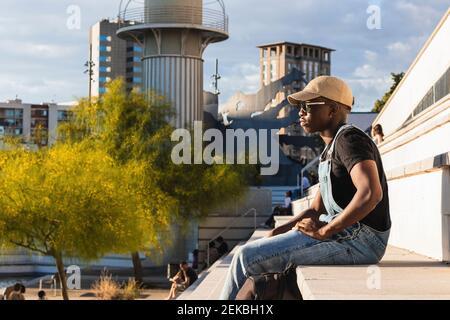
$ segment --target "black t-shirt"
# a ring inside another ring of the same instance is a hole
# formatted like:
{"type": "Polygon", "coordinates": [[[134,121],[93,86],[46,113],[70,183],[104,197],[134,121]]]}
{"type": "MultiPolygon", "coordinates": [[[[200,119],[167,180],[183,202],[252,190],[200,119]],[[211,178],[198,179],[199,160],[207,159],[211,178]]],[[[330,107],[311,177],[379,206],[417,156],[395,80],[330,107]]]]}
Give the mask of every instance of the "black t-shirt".
{"type": "MultiPolygon", "coordinates": [[[[388,186],[380,154],[377,146],[370,137],[358,129],[351,127],[341,132],[336,142],[334,151],[331,156],[331,177],[333,198],[340,207],[345,209],[356,193],[356,188],[351,179],[350,173],[353,167],[358,163],[367,160],[374,160],[377,165],[381,185],[383,193],[383,198],[373,211],[372,211],[360,222],[378,231],[385,231],[391,228],[389,205],[388,186]]],[[[326,147],[327,151],[331,146],[332,142],[326,147]]]]}

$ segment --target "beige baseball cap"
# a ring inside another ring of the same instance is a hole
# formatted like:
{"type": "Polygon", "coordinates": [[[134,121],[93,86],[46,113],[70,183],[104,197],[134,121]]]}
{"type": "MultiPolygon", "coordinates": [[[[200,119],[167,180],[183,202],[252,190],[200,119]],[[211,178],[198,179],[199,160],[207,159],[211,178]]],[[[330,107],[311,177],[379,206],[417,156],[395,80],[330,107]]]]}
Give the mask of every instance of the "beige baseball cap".
{"type": "Polygon", "coordinates": [[[351,88],[342,80],[336,77],[328,76],[319,76],[311,81],[304,89],[304,90],[288,96],[288,100],[290,104],[294,105],[298,105],[302,102],[308,101],[320,97],[324,97],[331,100],[335,101],[347,106],[351,109],[354,103],[354,99],[351,88]]]}

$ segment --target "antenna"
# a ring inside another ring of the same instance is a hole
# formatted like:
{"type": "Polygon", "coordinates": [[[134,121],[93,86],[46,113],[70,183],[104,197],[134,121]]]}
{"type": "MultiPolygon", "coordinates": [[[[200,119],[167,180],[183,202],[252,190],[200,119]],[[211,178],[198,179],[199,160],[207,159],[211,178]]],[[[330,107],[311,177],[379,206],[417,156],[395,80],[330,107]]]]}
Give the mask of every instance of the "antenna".
{"type": "Polygon", "coordinates": [[[92,45],[90,45],[90,54],[89,59],[85,64],[84,66],[88,68],[83,72],[86,74],[88,74],[89,78],[89,101],[91,101],[92,95],[92,84],[94,80],[93,78],[94,72],[93,67],[94,69],[95,64],[93,60],[92,59],[92,45]]]}
{"type": "Polygon", "coordinates": [[[218,80],[222,79],[219,73],[219,62],[217,58],[216,60],[216,71],[214,75],[212,77],[213,80],[214,94],[219,95],[220,95],[220,90],[218,88],[218,80]]]}

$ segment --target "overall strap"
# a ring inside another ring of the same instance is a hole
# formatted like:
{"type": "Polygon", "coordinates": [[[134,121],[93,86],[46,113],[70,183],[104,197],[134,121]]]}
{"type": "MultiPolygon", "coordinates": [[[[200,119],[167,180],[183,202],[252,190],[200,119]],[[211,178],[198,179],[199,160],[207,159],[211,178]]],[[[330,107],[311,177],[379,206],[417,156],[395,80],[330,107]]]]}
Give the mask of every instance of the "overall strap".
{"type": "Polygon", "coordinates": [[[354,126],[350,124],[346,124],[346,125],[341,126],[337,133],[336,134],[327,153],[327,158],[331,156],[334,150],[337,140],[342,132],[349,128],[353,127],[354,126]]]}

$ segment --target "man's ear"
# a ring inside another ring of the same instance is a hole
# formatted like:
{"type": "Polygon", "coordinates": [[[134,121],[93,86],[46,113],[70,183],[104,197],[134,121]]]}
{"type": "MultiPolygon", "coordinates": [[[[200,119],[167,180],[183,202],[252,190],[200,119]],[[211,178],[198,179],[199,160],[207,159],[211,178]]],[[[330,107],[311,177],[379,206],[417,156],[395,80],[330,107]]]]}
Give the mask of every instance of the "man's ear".
{"type": "Polygon", "coordinates": [[[339,110],[339,105],[335,104],[337,103],[332,103],[331,105],[330,112],[330,116],[336,116],[338,114],[339,110]]]}

